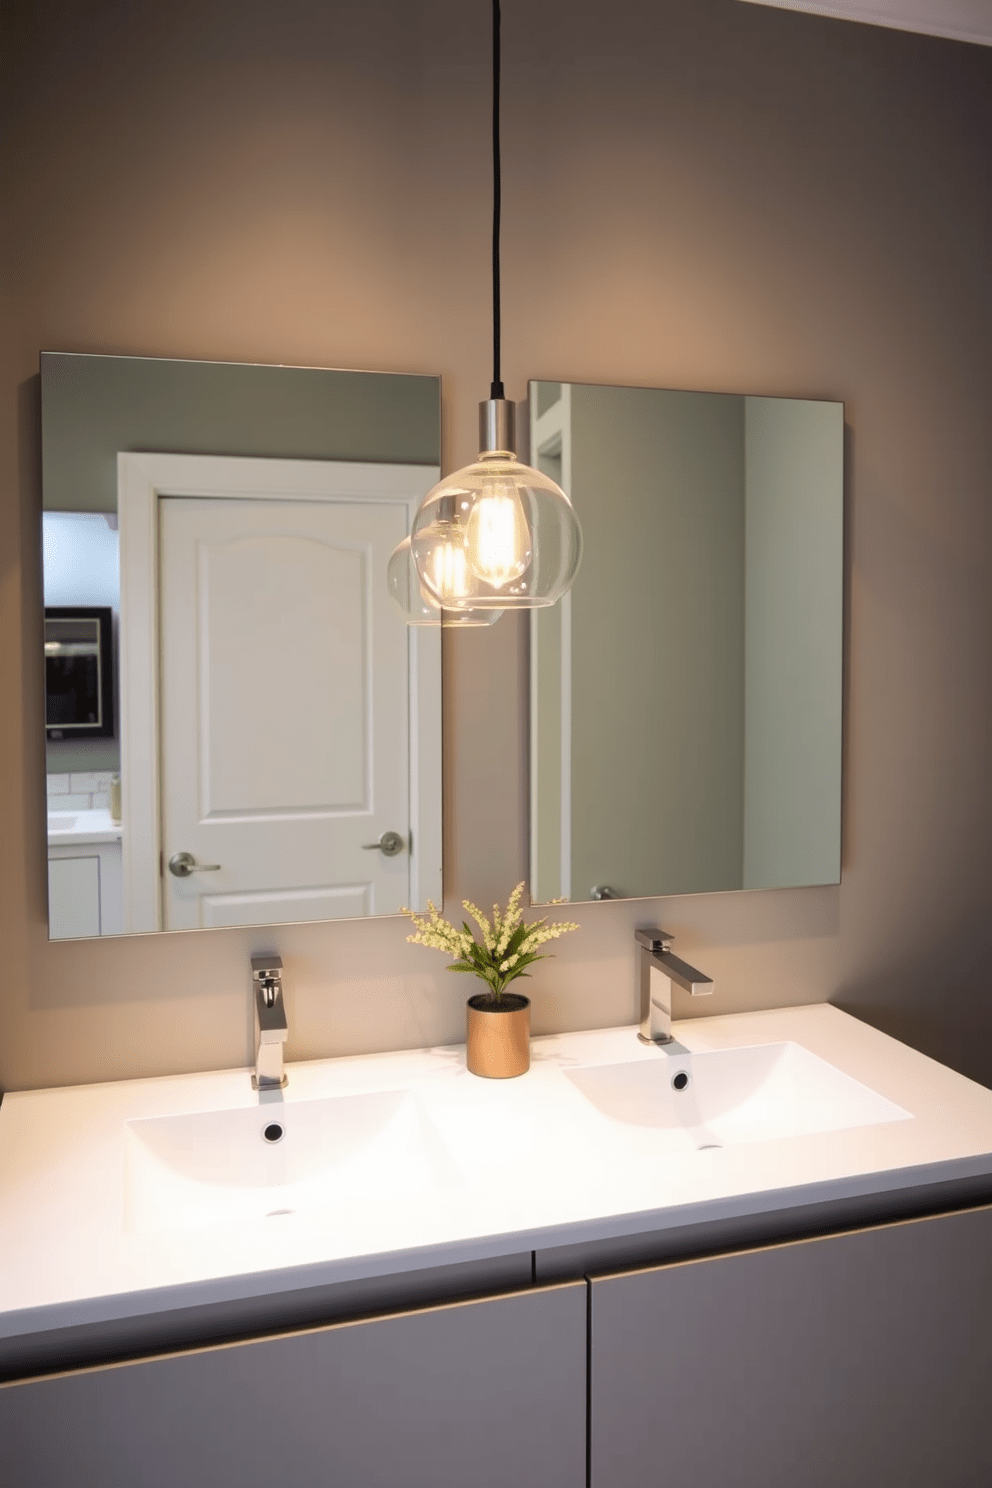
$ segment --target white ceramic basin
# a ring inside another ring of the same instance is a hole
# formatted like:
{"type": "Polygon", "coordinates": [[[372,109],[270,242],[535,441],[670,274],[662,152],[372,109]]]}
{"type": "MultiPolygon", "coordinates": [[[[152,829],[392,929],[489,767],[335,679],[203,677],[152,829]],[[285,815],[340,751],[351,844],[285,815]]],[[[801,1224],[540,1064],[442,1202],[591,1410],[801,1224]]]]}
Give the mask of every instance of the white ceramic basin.
{"type": "Polygon", "coordinates": [[[48,814],[48,829],[50,833],[69,832],[75,827],[77,820],[77,815],[63,812],[56,812],[48,814]]]}
{"type": "Polygon", "coordinates": [[[277,1101],[250,1107],[130,1121],[125,1126],[125,1227],[136,1230],[182,1228],[234,1220],[273,1218],[293,1212],[334,1211],[452,1185],[462,1181],[458,1167],[417,1097],[403,1090],[393,1090],[292,1103],[277,1101]]]}
{"type": "Polygon", "coordinates": [[[668,1052],[639,1045],[633,1027],[590,1030],[534,1038],[531,1071],[519,1080],[481,1080],[467,1074],[462,1048],[434,1048],[293,1064],[284,1100],[258,1105],[246,1069],[7,1093],[0,1108],[0,1340],[194,1306],[491,1258],[519,1257],[522,1250],[610,1242],[625,1234],[672,1231],[822,1203],[879,1202],[879,1218],[890,1212],[886,1192],[926,1206],[929,1187],[951,1181],[986,1185],[992,1174],[992,1092],[827,1004],[689,1020],[675,1026],[682,1048],[668,1052]],[[282,1115],[287,1129],[274,1174],[257,1123],[282,1115]],[[680,1070],[693,1077],[677,1104],[669,1079],[680,1070]],[[710,1138],[727,1143],[721,1151],[696,1151],[710,1138]],[[284,1219],[273,1212],[293,1206],[309,1211],[284,1219]]]}
{"type": "Polygon", "coordinates": [[[629,1128],[640,1128],[656,1150],[676,1152],[709,1147],[733,1146],[909,1119],[909,1113],[798,1044],[787,1042],[750,1047],[702,1052],[659,1050],[656,1058],[566,1070],[568,1078],[602,1114],[629,1128]]]}

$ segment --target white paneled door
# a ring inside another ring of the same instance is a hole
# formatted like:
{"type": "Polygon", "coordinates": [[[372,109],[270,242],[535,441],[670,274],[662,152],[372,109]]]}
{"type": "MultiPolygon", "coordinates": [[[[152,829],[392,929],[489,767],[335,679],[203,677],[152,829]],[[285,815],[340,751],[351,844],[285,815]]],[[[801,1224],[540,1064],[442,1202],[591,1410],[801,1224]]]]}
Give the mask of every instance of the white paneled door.
{"type": "Polygon", "coordinates": [[[394,504],[276,500],[198,499],[163,496],[159,501],[160,701],[163,926],[171,930],[395,913],[409,898],[409,698],[406,632],[389,607],[384,577],[390,552],[405,535],[406,510],[394,504]],[[395,832],[404,845],[392,856],[370,847],[386,832],[395,832]],[[191,854],[195,870],[179,877],[169,869],[177,854],[191,854]]]}

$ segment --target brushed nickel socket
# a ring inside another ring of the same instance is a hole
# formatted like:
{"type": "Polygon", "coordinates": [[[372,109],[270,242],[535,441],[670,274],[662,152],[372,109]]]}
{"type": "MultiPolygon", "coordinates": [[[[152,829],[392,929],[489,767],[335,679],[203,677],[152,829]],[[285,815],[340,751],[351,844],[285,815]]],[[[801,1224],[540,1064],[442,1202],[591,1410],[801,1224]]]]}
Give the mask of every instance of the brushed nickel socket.
{"type": "Polygon", "coordinates": [[[481,452],[503,452],[514,458],[516,452],[515,439],[515,406],[512,401],[505,399],[489,399],[480,403],[479,410],[480,448],[481,452]]]}

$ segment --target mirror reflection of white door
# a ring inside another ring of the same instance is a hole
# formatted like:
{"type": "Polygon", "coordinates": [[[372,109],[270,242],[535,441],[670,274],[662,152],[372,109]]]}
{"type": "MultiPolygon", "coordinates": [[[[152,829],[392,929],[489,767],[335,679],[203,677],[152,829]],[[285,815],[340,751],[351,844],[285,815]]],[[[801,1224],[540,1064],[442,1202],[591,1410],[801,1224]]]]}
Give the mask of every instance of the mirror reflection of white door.
{"type": "Polygon", "coordinates": [[[321,461],[121,453],[118,458],[121,565],[122,780],[125,931],[280,923],[390,913],[440,893],[440,632],[406,627],[389,606],[385,578],[388,556],[407,531],[421,497],[437,479],[437,468],[321,461]],[[392,856],[369,845],[396,833],[401,849],[392,856]],[[177,877],[167,865],[178,853],[197,871],[177,877]]]}
{"type": "Polygon", "coordinates": [[[395,912],[409,900],[408,677],[405,633],[390,610],[383,578],[390,553],[406,534],[405,512],[397,505],[163,497],[159,504],[160,710],[163,926],[172,929],[324,919],[395,912]],[[390,831],[402,839],[400,851],[391,856],[368,846],[390,831]],[[176,854],[191,854],[197,865],[178,876],[168,869],[176,854]]]}

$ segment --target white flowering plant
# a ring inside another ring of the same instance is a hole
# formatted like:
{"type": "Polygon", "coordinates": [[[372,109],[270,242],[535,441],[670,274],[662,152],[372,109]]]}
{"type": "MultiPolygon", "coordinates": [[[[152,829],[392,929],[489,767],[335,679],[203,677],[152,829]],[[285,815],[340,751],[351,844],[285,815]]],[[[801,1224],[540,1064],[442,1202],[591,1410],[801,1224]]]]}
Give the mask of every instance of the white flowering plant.
{"type": "Polygon", "coordinates": [[[577,924],[569,922],[548,923],[546,918],[530,924],[523,923],[521,904],[524,886],[522,881],[511,893],[505,913],[495,904],[491,921],[470,901],[463,901],[463,906],[481,931],[481,944],[465,920],[461,931],[442,917],[434,904],[428,900],[429,914],[425,917],[405,909],[417,930],[407,940],[457,957],[447,970],[474,974],[487,983],[494,1002],[498,1004],[508,983],[528,973],[526,968],[537,960],[546,958],[537,948],[568,932],[579,929],[577,924]]]}

